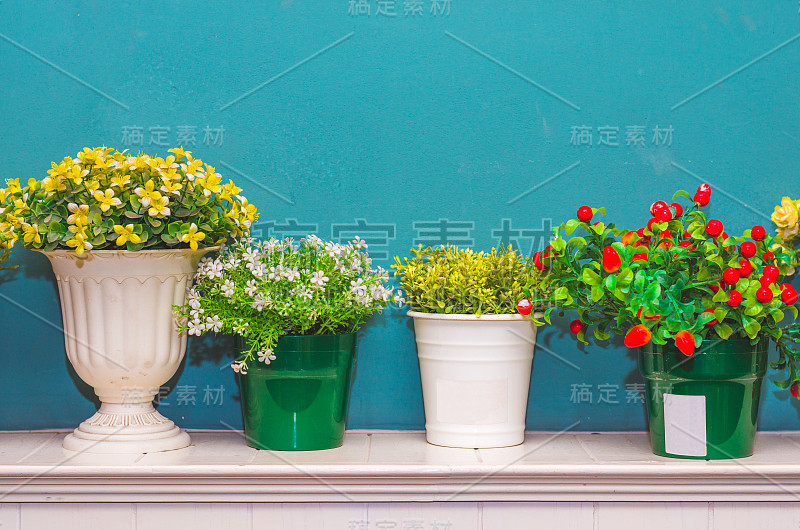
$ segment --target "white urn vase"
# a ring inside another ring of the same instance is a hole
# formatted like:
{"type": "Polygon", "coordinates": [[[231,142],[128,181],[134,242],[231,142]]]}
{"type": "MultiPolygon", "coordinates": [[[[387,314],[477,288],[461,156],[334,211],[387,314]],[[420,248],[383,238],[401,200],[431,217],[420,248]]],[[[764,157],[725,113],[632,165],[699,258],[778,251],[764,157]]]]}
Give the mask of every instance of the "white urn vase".
{"type": "Polygon", "coordinates": [[[153,400],[161,386],[175,374],[185,354],[187,336],[178,332],[172,305],[184,305],[187,286],[193,278],[200,258],[211,249],[168,249],[131,252],[127,251],[101,250],[87,252],[80,256],[65,250],[45,252],[53,267],[59,290],[67,355],[77,374],[94,389],[101,402],[100,409],[64,439],[63,447],[68,450],[95,453],[132,453],[166,451],[187,447],[190,443],[189,436],[154,409],[153,400]]]}

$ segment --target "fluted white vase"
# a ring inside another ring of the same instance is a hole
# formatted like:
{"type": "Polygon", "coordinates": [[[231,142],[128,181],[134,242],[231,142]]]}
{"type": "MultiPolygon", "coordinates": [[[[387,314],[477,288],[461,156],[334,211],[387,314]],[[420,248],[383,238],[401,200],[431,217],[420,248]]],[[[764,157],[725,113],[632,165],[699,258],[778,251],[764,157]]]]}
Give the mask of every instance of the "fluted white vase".
{"type": "Polygon", "coordinates": [[[187,286],[193,278],[200,258],[211,249],[168,249],[132,252],[108,250],[92,250],[78,257],[74,252],[61,250],[43,253],[50,259],[56,276],[60,298],[67,355],[77,374],[94,389],[101,402],[100,409],[64,439],[63,446],[67,450],[96,453],[131,453],[165,451],[187,447],[190,443],[189,436],[153,408],[153,401],[161,386],[175,374],[185,354],[187,334],[178,332],[172,305],[184,305],[187,286]]]}

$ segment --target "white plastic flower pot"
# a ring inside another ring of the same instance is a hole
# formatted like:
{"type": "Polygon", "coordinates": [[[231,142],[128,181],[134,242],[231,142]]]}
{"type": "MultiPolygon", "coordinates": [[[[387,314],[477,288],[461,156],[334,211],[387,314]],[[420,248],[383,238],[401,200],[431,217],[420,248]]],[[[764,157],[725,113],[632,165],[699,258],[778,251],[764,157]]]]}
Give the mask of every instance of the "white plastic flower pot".
{"type": "Polygon", "coordinates": [[[423,313],[411,311],[407,314],[413,317],[418,351],[426,422],[426,436],[429,443],[442,446],[468,448],[483,448],[513,446],[523,442],[529,387],[536,335],[536,328],[529,317],[518,315],[454,315],[423,313]]]}
{"type": "Polygon", "coordinates": [[[187,337],[178,332],[172,306],[184,304],[187,286],[195,274],[200,257],[211,249],[178,249],[131,252],[107,250],[91,251],[79,256],[69,251],[44,252],[50,260],[56,276],[60,297],[67,355],[77,374],[94,389],[101,402],[100,410],[64,439],[63,447],[69,450],[94,453],[131,453],[164,451],[187,447],[190,443],[189,436],[156,410],[152,402],[160,387],[174,375],[184,357],[187,337]]]}

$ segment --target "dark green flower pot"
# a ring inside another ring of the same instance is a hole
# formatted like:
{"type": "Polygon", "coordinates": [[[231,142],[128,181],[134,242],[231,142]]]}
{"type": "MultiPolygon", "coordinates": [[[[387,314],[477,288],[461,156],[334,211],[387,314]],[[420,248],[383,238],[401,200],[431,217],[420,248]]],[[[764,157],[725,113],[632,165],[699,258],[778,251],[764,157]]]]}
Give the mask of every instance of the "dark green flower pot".
{"type": "MultiPolygon", "coordinates": [[[[259,362],[250,362],[247,374],[240,376],[245,433],[248,445],[258,449],[281,450],[315,450],[335,448],[342,445],[349,398],[351,376],[356,346],[356,333],[334,335],[286,336],[280,338],[274,351],[276,358],[269,366],[259,362]]],[[[237,338],[237,349],[241,352],[244,345],[242,339],[237,338]]]]}
{"type": "Polygon", "coordinates": [[[686,357],[672,344],[661,346],[650,343],[640,349],[639,366],[646,383],[646,402],[652,448],[655,454],[668,457],[700,459],[726,459],[752,456],[761,398],[762,381],[766,371],[768,339],[764,338],[757,345],[751,345],[749,338],[726,340],[705,340],[692,357],[686,357]]]}

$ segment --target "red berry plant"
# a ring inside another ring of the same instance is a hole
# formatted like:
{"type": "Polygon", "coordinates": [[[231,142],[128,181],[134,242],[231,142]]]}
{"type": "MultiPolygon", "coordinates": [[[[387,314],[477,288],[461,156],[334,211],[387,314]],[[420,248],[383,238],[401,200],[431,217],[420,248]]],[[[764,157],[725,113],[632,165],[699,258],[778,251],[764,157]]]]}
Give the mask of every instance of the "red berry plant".
{"type": "Polygon", "coordinates": [[[693,197],[683,190],[674,194],[671,205],[659,200],[650,207],[652,217],[645,227],[634,230],[621,229],[596,219],[606,209],[581,206],[576,217],[554,228],[554,238],[547,250],[533,258],[548,274],[536,279],[537,291],[550,293],[546,300],[536,301],[548,306],[544,318],[549,324],[552,311],[577,310],[579,318],[570,324],[570,329],[583,344],[589,331],[599,340],[608,339],[613,334],[623,335],[625,345],[632,348],[652,342],[660,345],[672,343],[685,355],[692,356],[705,338],[726,340],[733,336],[747,336],[754,345],[766,335],[778,345],[779,358],[772,368],[788,371],[788,378],[775,384],[780,388],[796,388],[800,378],[797,363],[800,359],[800,325],[796,324],[798,292],[782,279],[790,272],[796,252],[781,245],[780,235],[774,238],[766,234],[762,225],[745,230],[741,237],[729,236],[721,220],[707,218],[701,208],[709,204],[712,189],[703,183],[693,197]],[[689,204],[674,202],[682,199],[689,204]]]}

